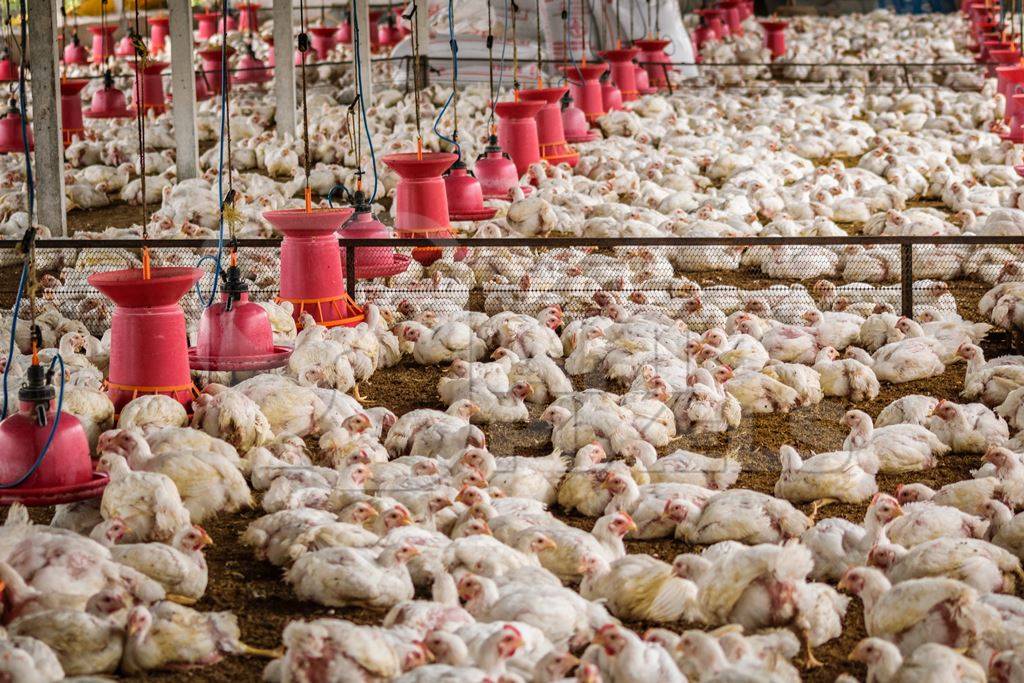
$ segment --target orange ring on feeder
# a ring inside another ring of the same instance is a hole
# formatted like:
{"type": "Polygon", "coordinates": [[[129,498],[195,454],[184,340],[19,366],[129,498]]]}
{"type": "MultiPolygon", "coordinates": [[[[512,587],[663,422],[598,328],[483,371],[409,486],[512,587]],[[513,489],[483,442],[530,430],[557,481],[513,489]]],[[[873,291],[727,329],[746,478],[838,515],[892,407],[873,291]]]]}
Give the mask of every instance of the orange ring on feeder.
{"type": "Polygon", "coordinates": [[[63,141],[65,145],[71,144],[72,139],[75,134],[84,133],[85,131],[84,126],[83,128],[67,129],[62,130],[63,141]]]}
{"type": "MultiPolygon", "coordinates": [[[[296,318],[300,317],[306,310],[306,304],[315,305],[320,318],[317,324],[327,328],[339,326],[356,326],[366,318],[363,310],[346,292],[339,296],[308,299],[279,297],[275,297],[275,303],[286,301],[296,306],[296,318]],[[329,304],[333,310],[335,315],[342,316],[332,320],[324,321],[323,304],[329,304]],[[337,304],[341,301],[345,301],[346,309],[342,310],[337,304]],[[356,310],[356,315],[347,315],[352,310],[356,310]]],[[[301,325],[296,321],[297,328],[301,329],[301,325]]]]}
{"type": "MultiPolygon", "coordinates": [[[[141,396],[152,395],[169,395],[175,400],[181,402],[181,399],[176,395],[182,392],[188,392],[192,400],[202,394],[192,381],[186,385],[162,386],[146,386],[128,385],[112,382],[108,379],[103,381],[102,385],[105,390],[111,389],[121,391],[131,391],[133,400],[141,396]]],[[[115,421],[120,417],[120,410],[114,416],[115,421]]],[[[190,412],[186,411],[190,416],[190,412]]]]}

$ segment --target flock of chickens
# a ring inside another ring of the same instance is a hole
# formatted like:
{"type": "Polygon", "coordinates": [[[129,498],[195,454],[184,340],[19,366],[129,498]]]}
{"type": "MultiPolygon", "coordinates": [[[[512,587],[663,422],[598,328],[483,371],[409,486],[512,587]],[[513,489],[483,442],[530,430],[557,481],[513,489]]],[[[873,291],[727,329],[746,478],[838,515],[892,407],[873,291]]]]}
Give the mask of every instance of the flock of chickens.
{"type": "MultiPolygon", "coordinates": [[[[796,681],[819,670],[815,650],[845,636],[861,609],[867,638],[849,644],[850,667],[873,681],[1024,681],[1024,375],[1024,355],[992,356],[988,335],[1019,336],[1024,327],[1024,248],[1017,246],[916,246],[913,318],[900,316],[899,253],[883,247],[745,247],[566,249],[479,248],[358,287],[367,318],[356,327],[326,329],[307,316],[296,326],[289,304],[264,303],[278,343],[295,346],[287,368],[248,377],[206,374],[191,416],[170,397],[140,396],[117,415],[102,386],[109,360],[110,303],[84,286],[83,273],[138,264],[134,253],[102,249],[40,250],[42,359],[59,350],[66,362],[63,408],[81,420],[109,484],[101,499],[58,507],[49,525],[32,523],[23,507],[13,506],[0,530],[1,671],[12,681],[46,681],[209,665],[229,655],[266,655],[265,681],[546,682],[796,681]],[[198,610],[211,580],[203,549],[214,541],[201,525],[251,507],[262,509],[240,537],[255,560],[276,566],[295,598],[333,609],[332,616],[288,623],[277,651],[246,645],[234,614],[198,610]],[[820,403],[838,411],[846,438],[817,453],[781,445],[773,490],[758,488],[735,448],[718,457],[679,448],[679,441],[707,433],[727,439],[781,414],[812,414],[820,403]],[[420,407],[395,415],[373,378],[401,376],[413,366],[432,366],[442,410],[420,407]],[[907,392],[873,416],[865,411],[886,387],[955,376],[956,391],[937,397],[907,392]],[[543,433],[543,454],[508,454],[507,430],[543,433]],[[769,287],[743,288],[707,279],[712,270],[781,281],[769,287]],[[988,288],[974,311],[957,300],[956,279],[988,288]],[[377,615],[378,627],[345,620],[349,608],[377,615]],[[859,521],[824,514],[840,504],[858,509],[859,521]],[[672,541],[672,556],[639,551],[672,541]],[[886,492],[878,480],[893,474],[904,483],[886,492]]],[[[584,146],[575,172],[538,163],[527,172],[537,191],[502,202],[495,221],[461,226],[479,236],[571,234],[586,237],[823,235],[1024,235],[1024,203],[1012,165],[1024,162],[1019,149],[999,142],[1002,100],[965,71],[920,92],[689,91],[651,96],[599,120],[605,140],[584,146]]],[[[792,21],[790,71],[809,61],[967,61],[958,17],[875,15],[792,21]]],[[[241,237],[271,234],[260,212],[291,205],[305,180],[295,143],[267,132],[271,109],[260,92],[239,93],[231,134],[241,237]]],[[[150,120],[152,236],[211,236],[216,229],[215,175],[175,184],[169,119],[150,120]]],[[[69,197],[80,207],[141,200],[129,128],[114,125],[69,147],[69,197]]],[[[323,67],[310,99],[314,189],[321,196],[356,173],[331,67],[323,67]]],[[[386,90],[367,113],[378,154],[405,148],[413,132],[412,100],[386,90]]],[[[749,21],[748,36],[709,47],[708,61],[759,62],[760,28],[749,21]]],[[[24,229],[14,164],[2,174],[4,232],[24,229]]],[[[246,250],[241,261],[257,278],[254,289],[277,289],[278,256],[246,250]]],[[[486,94],[470,87],[459,100],[465,129],[485,130],[486,94]]],[[[30,362],[31,344],[21,325],[8,380],[16,386],[30,362]]],[[[839,66],[787,75],[827,82],[848,77],[839,66]]],[[[154,251],[156,265],[192,265],[195,254],[154,251]]],[[[200,131],[215,137],[215,109],[201,105],[200,131]]],[[[723,85],[756,79],[757,74],[716,70],[723,85]]],[[[432,87],[423,116],[437,110],[447,92],[432,87]]],[[[381,169],[384,205],[398,179],[381,169]]],[[[139,226],[96,233],[107,238],[139,234],[139,226]]],[[[184,301],[191,325],[201,311],[191,295],[184,301]]],[[[842,665],[828,659],[826,671],[850,681],[842,665]]]]}

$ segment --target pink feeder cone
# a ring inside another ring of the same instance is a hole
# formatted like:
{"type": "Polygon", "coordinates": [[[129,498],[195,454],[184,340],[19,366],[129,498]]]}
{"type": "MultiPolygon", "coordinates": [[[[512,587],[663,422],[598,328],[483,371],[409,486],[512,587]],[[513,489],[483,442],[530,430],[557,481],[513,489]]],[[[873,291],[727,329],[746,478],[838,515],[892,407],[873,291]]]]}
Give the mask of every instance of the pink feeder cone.
{"type": "Polygon", "coordinates": [[[19,73],[18,66],[6,51],[5,52],[3,57],[0,61],[0,82],[13,82],[19,80],[19,73]]]}
{"type": "MultiPolygon", "coordinates": [[[[229,13],[227,17],[226,26],[226,31],[228,32],[237,31],[239,27],[237,17],[233,14],[229,13]]],[[[222,17],[218,20],[217,27],[217,32],[220,33],[225,29],[225,23],[222,17]]]]}
{"type": "Polygon", "coordinates": [[[111,74],[108,70],[104,75],[104,87],[94,92],[90,106],[84,113],[86,118],[127,118],[132,116],[132,112],[127,107],[124,93],[114,87],[111,74]]]}
{"type": "Polygon", "coordinates": [[[117,29],[117,25],[109,25],[90,26],[86,28],[92,35],[92,59],[93,63],[102,63],[109,57],[115,54],[113,34],[117,29]]]}
{"type": "Polygon", "coordinates": [[[1024,143],[1024,93],[1014,95],[1010,98],[1013,108],[1013,113],[1010,119],[1010,132],[1001,135],[1002,139],[1017,144],[1024,143]]]}
{"type": "MultiPolygon", "coordinates": [[[[637,100],[639,96],[635,80],[635,68],[632,60],[641,51],[637,48],[622,48],[624,49],[607,50],[597,53],[607,61],[610,66],[612,84],[619,90],[622,102],[637,100]]],[[[606,103],[606,110],[611,109],[606,103]]]]}
{"type": "Polygon", "coordinates": [[[123,59],[132,57],[135,53],[135,48],[130,36],[124,35],[117,43],[115,47],[115,55],[123,59]]]}
{"type": "Polygon", "coordinates": [[[238,70],[233,75],[232,82],[238,84],[258,84],[265,83],[273,79],[272,71],[266,67],[262,61],[256,58],[250,44],[246,53],[241,57],[236,66],[238,70]]]}
{"type": "MultiPolygon", "coordinates": [[[[25,153],[24,138],[22,132],[22,118],[14,100],[11,100],[10,107],[0,120],[0,153],[25,153]]],[[[34,150],[34,143],[30,126],[25,126],[28,137],[29,150],[34,150]]]]}
{"type": "MultiPolygon", "coordinates": [[[[395,229],[400,238],[448,238],[452,236],[445,184],[441,176],[457,159],[457,155],[449,153],[424,153],[420,155],[414,152],[386,155],[381,160],[400,176],[395,195],[396,210],[395,229]]],[[[418,247],[413,250],[413,258],[425,266],[435,262],[441,255],[441,249],[432,247],[418,247]]]]}
{"type": "Polygon", "coordinates": [[[46,379],[46,369],[41,365],[32,365],[29,369],[26,383],[18,390],[18,410],[0,422],[0,480],[8,486],[0,490],[0,504],[8,505],[17,502],[30,506],[46,506],[73,502],[98,497],[108,482],[107,475],[93,470],[88,439],[81,422],[68,412],[56,413],[55,389],[46,379]],[[33,473],[25,478],[41,454],[43,458],[33,473]],[[10,486],[23,478],[17,486],[10,486]]]}
{"type": "Polygon", "coordinates": [[[222,59],[229,59],[234,53],[234,49],[229,46],[222,52],[221,47],[213,48],[209,48],[196,51],[203,63],[203,67],[208,83],[208,90],[215,95],[221,93],[222,79],[222,59]]]}
{"type": "Polygon", "coordinates": [[[196,72],[195,80],[196,84],[195,89],[197,102],[207,100],[213,98],[213,93],[210,92],[204,72],[201,70],[196,72]]]}
{"type": "Polygon", "coordinates": [[[149,17],[147,21],[150,27],[150,41],[149,50],[153,53],[157,53],[163,50],[166,44],[166,40],[169,34],[169,17],[165,15],[149,17]]]}
{"type": "Polygon", "coordinates": [[[591,142],[601,137],[598,131],[589,128],[585,114],[581,110],[570,103],[564,106],[561,113],[563,128],[567,142],[577,144],[591,142]]]}
{"type": "Polygon", "coordinates": [[[487,220],[493,218],[497,211],[496,207],[488,207],[483,204],[484,197],[481,184],[468,170],[464,162],[460,159],[453,164],[444,179],[447,200],[449,211],[449,219],[453,221],[470,221],[487,220]]]}
{"type": "Polygon", "coordinates": [[[323,61],[327,60],[330,51],[336,44],[335,38],[337,31],[337,27],[325,26],[315,26],[307,29],[313,49],[316,53],[318,60],[323,61]]]}
{"type": "Polygon", "coordinates": [[[568,87],[554,87],[549,88],[524,90],[520,91],[520,97],[526,100],[543,102],[543,106],[535,117],[541,158],[552,164],[566,163],[572,168],[579,162],[579,154],[569,147],[564,130],[560,103],[562,98],[568,91],[568,87]]]}
{"type": "Polygon", "coordinates": [[[769,50],[773,60],[780,58],[786,54],[786,46],[785,31],[788,26],[788,22],[777,20],[763,20],[759,22],[765,30],[765,45],[769,50]]]}
{"type": "Polygon", "coordinates": [[[492,135],[484,151],[477,159],[475,166],[475,175],[481,187],[483,197],[491,199],[509,199],[513,189],[519,184],[519,176],[514,163],[508,155],[504,153],[498,144],[496,136],[492,135]]]}
{"type": "Polygon", "coordinates": [[[723,15],[724,23],[727,24],[730,34],[737,36],[742,36],[744,32],[741,23],[740,12],[739,7],[741,3],[737,0],[721,0],[718,7],[723,10],[723,15]]]}
{"type": "MultiPolygon", "coordinates": [[[[722,10],[718,8],[708,8],[694,11],[704,19],[703,25],[709,32],[706,36],[706,40],[717,41],[729,34],[729,29],[722,10]]],[[[699,31],[701,27],[699,26],[697,30],[699,31]]]]}
{"type": "MultiPolygon", "coordinates": [[[[408,256],[397,254],[392,247],[362,247],[355,250],[355,275],[357,279],[371,279],[381,277],[390,277],[405,271],[408,267],[410,260],[408,256]]],[[[341,240],[382,239],[392,239],[392,232],[374,216],[362,192],[356,192],[355,212],[344,225],[340,233],[341,240]]],[[[346,252],[341,252],[343,270],[347,270],[346,252]]]]}
{"type": "Polygon", "coordinates": [[[591,63],[562,67],[570,87],[571,98],[586,117],[587,121],[592,123],[606,112],[603,102],[602,89],[600,78],[608,69],[608,65],[604,63],[595,64],[591,63]]]}
{"type": "Polygon", "coordinates": [[[204,41],[215,35],[218,31],[218,25],[220,18],[220,12],[195,13],[194,17],[198,24],[197,33],[199,40],[204,41]]]}
{"type": "Polygon", "coordinates": [[[637,86],[637,90],[640,95],[649,95],[657,92],[657,88],[651,87],[646,70],[638,65],[634,66],[634,77],[637,86]]]}
{"type": "Polygon", "coordinates": [[[66,145],[70,144],[72,137],[76,135],[81,135],[84,131],[83,113],[81,92],[88,83],[87,79],[60,80],[63,143],[66,145]]]}
{"type": "Polygon", "coordinates": [[[140,75],[137,71],[133,92],[134,106],[138,106],[140,102],[144,110],[152,109],[161,112],[166,110],[167,106],[163,85],[162,71],[168,67],[170,63],[155,61],[146,64],[140,75]]]}
{"type": "Polygon", "coordinates": [[[215,371],[260,371],[283,366],[291,355],[292,349],[286,346],[276,346],[273,341],[273,332],[265,309],[249,300],[248,285],[241,277],[237,266],[230,266],[225,273],[225,282],[220,294],[222,300],[206,308],[200,321],[197,346],[189,349],[189,362],[192,370],[215,371]]]}
{"type": "Polygon", "coordinates": [[[531,164],[541,160],[536,119],[536,115],[545,104],[541,101],[497,102],[494,111],[498,118],[497,133],[500,146],[510,156],[516,167],[517,172],[521,177],[531,164]]]}
{"type": "Polygon", "coordinates": [[[664,50],[672,41],[661,39],[642,39],[633,41],[634,46],[642,50],[638,58],[647,74],[650,87],[660,88],[667,86],[666,72],[672,69],[666,66],[671,62],[664,50]]]}
{"type": "Polygon", "coordinates": [[[378,43],[383,48],[390,48],[398,44],[401,40],[403,36],[402,32],[397,26],[393,15],[387,17],[379,24],[378,31],[378,43]]]}
{"type": "Polygon", "coordinates": [[[351,207],[307,210],[301,209],[288,209],[264,212],[263,216],[284,237],[281,247],[281,268],[279,301],[290,301],[293,305],[293,317],[298,321],[303,313],[309,313],[317,323],[327,327],[356,325],[364,319],[362,313],[346,294],[345,283],[337,232],[354,211],[351,207]]]}
{"type": "Polygon", "coordinates": [[[623,110],[623,105],[622,95],[618,88],[608,82],[602,84],[602,99],[603,105],[606,111],[623,110]]]}
{"type": "Polygon", "coordinates": [[[161,394],[171,396],[189,410],[195,390],[190,375],[185,317],[178,300],[204,275],[202,269],[191,267],[153,267],[150,279],[144,279],[142,269],[131,269],[94,273],[87,281],[117,304],[112,317],[110,361],[107,393],[118,412],[130,401],[140,395],[161,394]]]}
{"type": "Polygon", "coordinates": [[[338,27],[335,40],[338,43],[351,45],[353,41],[353,35],[351,21],[347,18],[345,18],[338,27]]]}
{"type": "Polygon", "coordinates": [[[73,33],[71,41],[63,50],[63,60],[66,65],[81,65],[87,63],[89,58],[88,51],[81,43],[77,35],[73,33]]]}
{"type": "Polygon", "coordinates": [[[261,7],[258,3],[243,3],[236,6],[238,13],[238,24],[239,30],[243,31],[258,32],[260,23],[259,16],[259,11],[261,7]]]}
{"type": "Polygon", "coordinates": [[[1015,106],[1012,96],[1018,92],[1018,88],[1024,92],[1024,66],[1017,64],[1017,65],[997,67],[997,92],[1003,95],[1006,101],[1005,120],[1009,121],[1012,115],[1015,106]]]}

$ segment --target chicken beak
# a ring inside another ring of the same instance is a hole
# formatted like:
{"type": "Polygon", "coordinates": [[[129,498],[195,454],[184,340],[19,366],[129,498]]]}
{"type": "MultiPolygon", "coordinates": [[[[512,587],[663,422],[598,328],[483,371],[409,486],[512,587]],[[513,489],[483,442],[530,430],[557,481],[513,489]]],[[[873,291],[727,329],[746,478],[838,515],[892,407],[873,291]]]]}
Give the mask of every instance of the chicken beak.
{"type": "Polygon", "coordinates": [[[638,532],[638,527],[634,520],[630,519],[628,524],[626,528],[628,533],[628,531],[638,532]]]}
{"type": "Polygon", "coordinates": [[[202,543],[206,546],[214,546],[214,541],[205,530],[203,530],[200,539],[202,543]]]}
{"type": "Polygon", "coordinates": [[[370,507],[367,512],[368,518],[367,516],[367,521],[375,519],[379,516],[379,512],[374,508],[370,507]]]}
{"type": "Polygon", "coordinates": [[[433,663],[436,658],[433,652],[422,641],[418,641],[416,644],[421,650],[425,660],[428,663],[433,663]]]}
{"type": "Polygon", "coordinates": [[[402,517],[399,521],[399,526],[405,526],[413,524],[413,520],[411,518],[408,513],[404,513],[402,517]]]}
{"type": "Polygon", "coordinates": [[[483,523],[483,527],[481,533],[484,535],[494,536],[492,530],[489,526],[485,520],[483,523]]]}
{"type": "Polygon", "coordinates": [[[857,653],[857,650],[855,649],[848,654],[846,658],[847,661],[860,661],[859,657],[857,653]]]}
{"type": "Polygon", "coordinates": [[[894,515],[894,518],[902,516],[904,512],[901,506],[897,503],[894,515]]]}
{"type": "Polygon", "coordinates": [[[553,540],[545,536],[540,542],[540,546],[541,550],[554,550],[558,548],[557,543],[553,540]]]}

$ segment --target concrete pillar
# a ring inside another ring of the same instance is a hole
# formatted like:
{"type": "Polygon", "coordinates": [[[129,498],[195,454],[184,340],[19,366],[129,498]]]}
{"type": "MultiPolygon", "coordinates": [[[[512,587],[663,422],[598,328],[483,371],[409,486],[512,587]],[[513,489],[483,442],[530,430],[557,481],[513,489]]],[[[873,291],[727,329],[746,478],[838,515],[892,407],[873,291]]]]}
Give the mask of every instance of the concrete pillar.
{"type": "Polygon", "coordinates": [[[361,78],[361,91],[366,107],[370,107],[373,101],[373,94],[371,60],[371,42],[369,18],[370,13],[368,0],[355,0],[352,4],[352,26],[358,29],[360,40],[359,58],[360,68],[357,77],[361,78]]]}
{"type": "Polygon", "coordinates": [[[199,166],[198,137],[195,117],[196,101],[193,53],[192,9],[190,0],[168,0],[173,95],[172,110],[176,151],[177,180],[182,180],[199,177],[199,166]]]}
{"type": "Polygon", "coordinates": [[[31,65],[31,93],[34,140],[34,168],[36,222],[50,229],[53,235],[67,236],[65,187],[64,182],[64,149],[62,135],[59,77],[56,36],[60,33],[57,0],[32,0],[28,5],[29,61],[31,65]]]}
{"type": "Polygon", "coordinates": [[[273,29],[275,66],[274,67],[274,92],[276,104],[275,117],[277,133],[281,136],[287,133],[294,136],[296,132],[295,51],[296,47],[293,27],[292,0],[273,0],[273,29]]]}

